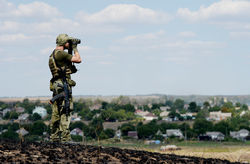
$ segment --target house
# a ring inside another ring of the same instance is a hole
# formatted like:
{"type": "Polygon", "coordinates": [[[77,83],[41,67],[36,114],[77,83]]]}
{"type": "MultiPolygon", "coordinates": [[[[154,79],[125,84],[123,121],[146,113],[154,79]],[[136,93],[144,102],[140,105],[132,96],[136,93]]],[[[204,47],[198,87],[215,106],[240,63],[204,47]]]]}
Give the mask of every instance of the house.
{"type": "Polygon", "coordinates": [[[224,113],[220,111],[216,112],[210,112],[208,120],[212,120],[217,121],[226,120],[227,118],[231,118],[232,114],[233,113],[224,113]]]}
{"type": "Polygon", "coordinates": [[[39,114],[42,118],[45,118],[47,115],[47,110],[45,108],[41,107],[39,107],[39,106],[35,108],[32,113],[34,114],[35,113],[39,114]]]}
{"type": "Polygon", "coordinates": [[[146,121],[150,121],[156,119],[157,119],[159,118],[152,113],[149,113],[144,116],[143,117],[146,121]]]}
{"type": "Polygon", "coordinates": [[[16,107],[15,110],[17,113],[22,113],[26,110],[22,107],[16,107]]]}
{"type": "Polygon", "coordinates": [[[246,114],[246,111],[242,111],[240,114],[241,117],[246,114]]]}
{"type": "Polygon", "coordinates": [[[133,139],[138,139],[138,136],[137,131],[128,131],[128,137],[135,138],[133,139]]]}
{"type": "Polygon", "coordinates": [[[171,109],[169,106],[163,106],[159,108],[161,109],[159,110],[163,111],[167,111],[171,109]]]}
{"type": "Polygon", "coordinates": [[[0,135],[8,131],[9,130],[5,129],[1,131],[0,130],[0,135]]]}
{"type": "Polygon", "coordinates": [[[28,134],[29,132],[23,128],[20,129],[15,132],[22,136],[24,136],[28,134]]]}
{"type": "Polygon", "coordinates": [[[166,132],[166,136],[169,137],[174,136],[175,137],[179,137],[180,139],[184,138],[184,137],[180,129],[167,129],[166,132]]]}
{"type": "Polygon", "coordinates": [[[120,130],[116,130],[115,134],[115,138],[116,138],[120,139],[121,135],[121,130],[119,129],[120,130]]]}
{"type": "Polygon", "coordinates": [[[139,116],[143,117],[149,113],[148,111],[136,110],[134,114],[138,116],[139,116]]]}
{"type": "Polygon", "coordinates": [[[185,119],[195,119],[197,114],[198,113],[187,113],[183,114],[179,114],[185,119]]]}
{"type": "Polygon", "coordinates": [[[246,139],[249,135],[250,134],[248,130],[244,129],[242,129],[238,131],[230,131],[230,136],[233,138],[240,140],[245,141],[246,139]]]}
{"type": "Polygon", "coordinates": [[[13,109],[8,108],[4,109],[2,113],[3,115],[3,117],[9,112],[13,111],[14,109],[13,109]]]}
{"type": "Polygon", "coordinates": [[[213,139],[209,136],[207,135],[199,135],[198,137],[199,141],[208,141],[213,139]]]}
{"type": "Polygon", "coordinates": [[[92,111],[94,110],[98,110],[103,106],[101,104],[96,104],[88,108],[92,111]]]}
{"type": "Polygon", "coordinates": [[[206,132],[206,135],[210,137],[211,137],[212,140],[218,140],[219,141],[224,140],[225,136],[223,133],[219,132],[206,132]]]}
{"type": "Polygon", "coordinates": [[[184,107],[182,107],[186,110],[188,110],[189,106],[189,104],[184,104],[184,107]]]}
{"type": "Polygon", "coordinates": [[[172,118],[168,117],[164,117],[161,119],[168,122],[172,122],[174,120],[172,118]]]}
{"type": "Polygon", "coordinates": [[[19,114],[18,120],[20,121],[24,121],[28,119],[29,115],[30,114],[25,113],[20,115],[19,114]]]}
{"type": "Polygon", "coordinates": [[[77,115],[79,114],[75,113],[71,116],[71,121],[74,121],[72,122],[76,121],[80,121],[82,119],[77,115]]]}
{"type": "Polygon", "coordinates": [[[77,128],[73,129],[70,133],[72,135],[76,135],[83,136],[83,131],[81,129],[77,128]]]}
{"type": "Polygon", "coordinates": [[[162,130],[158,130],[156,134],[156,135],[161,136],[164,134],[160,131],[162,130]]]}
{"type": "Polygon", "coordinates": [[[170,112],[164,111],[160,113],[160,116],[163,117],[167,117],[170,112]]]}

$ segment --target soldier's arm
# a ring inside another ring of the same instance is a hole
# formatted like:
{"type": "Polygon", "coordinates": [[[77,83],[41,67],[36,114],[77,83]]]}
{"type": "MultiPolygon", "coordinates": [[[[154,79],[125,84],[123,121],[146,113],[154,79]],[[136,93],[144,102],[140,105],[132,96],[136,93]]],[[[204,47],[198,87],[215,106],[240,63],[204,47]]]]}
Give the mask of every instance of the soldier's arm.
{"type": "Polygon", "coordinates": [[[74,49],[74,54],[72,58],[71,57],[71,62],[76,63],[81,63],[82,61],[79,53],[77,49],[74,49]]]}

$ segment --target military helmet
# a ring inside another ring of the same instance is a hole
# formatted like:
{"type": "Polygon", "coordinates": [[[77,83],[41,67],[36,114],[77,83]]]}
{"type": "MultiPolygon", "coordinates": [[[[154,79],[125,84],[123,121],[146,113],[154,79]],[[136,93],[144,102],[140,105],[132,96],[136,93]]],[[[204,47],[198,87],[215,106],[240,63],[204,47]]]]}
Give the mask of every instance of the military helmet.
{"type": "Polygon", "coordinates": [[[59,34],[56,39],[56,44],[59,46],[63,46],[67,43],[70,38],[67,34],[59,34]]]}

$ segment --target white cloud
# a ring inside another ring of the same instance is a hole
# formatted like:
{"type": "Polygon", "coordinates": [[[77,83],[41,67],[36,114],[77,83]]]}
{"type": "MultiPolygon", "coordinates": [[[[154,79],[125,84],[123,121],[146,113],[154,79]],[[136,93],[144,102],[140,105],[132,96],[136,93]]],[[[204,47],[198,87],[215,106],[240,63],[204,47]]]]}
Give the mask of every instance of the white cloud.
{"type": "MultiPolygon", "coordinates": [[[[138,35],[131,35],[123,38],[119,41],[116,41],[113,45],[109,47],[110,52],[117,55],[128,55],[135,56],[157,62],[167,62],[179,64],[189,61],[189,63],[194,63],[202,58],[207,57],[209,58],[213,56],[218,55],[218,50],[227,47],[226,43],[214,41],[200,40],[187,40],[188,38],[183,39],[182,37],[171,37],[166,35],[164,31],[160,31],[160,32],[140,34],[138,35]]],[[[195,33],[187,32],[183,34],[189,34],[189,36],[195,36],[195,33]]]]}
{"type": "Polygon", "coordinates": [[[93,50],[93,48],[89,46],[84,46],[78,45],[80,46],[77,46],[79,51],[84,51],[84,52],[93,50]]]}
{"type": "Polygon", "coordinates": [[[55,48],[55,46],[53,47],[48,47],[41,50],[40,53],[44,55],[48,55],[52,53],[52,52],[55,48]]]}
{"type": "Polygon", "coordinates": [[[4,22],[0,22],[0,31],[6,31],[10,32],[17,31],[19,30],[21,25],[20,24],[20,23],[13,21],[2,21],[4,22]]]}
{"type": "MultiPolygon", "coordinates": [[[[161,30],[162,31],[152,33],[148,33],[135,35],[130,35],[123,38],[118,42],[116,43],[120,43],[120,45],[126,46],[126,50],[127,49],[131,48],[135,50],[138,49],[142,49],[147,51],[148,49],[155,50],[160,50],[165,51],[161,49],[198,49],[207,48],[205,49],[214,48],[221,48],[225,46],[225,44],[220,42],[212,41],[192,40],[184,41],[181,39],[174,39],[167,36],[165,31],[161,30]]],[[[192,32],[182,32],[177,35],[188,37],[192,37],[196,36],[196,34],[192,32]]],[[[114,46],[110,48],[115,51],[117,50],[119,51],[120,50],[119,46],[114,46]]]]}
{"type": "MultiPolygon", "coordinates": [[[[88,46],[78,46],[78,49],[80,53],[83,53],[88,52],[92,50],[93,50],[93,48],[88,46]]],[[[41,49],[40,52],[42,54],[47,55],[51,53],[53,53],[51,52],[55,49],[55,45],[54,47],[49,47],[41,49]]]]}
{"type": "Polygon", "coordinates": [[[11,11],[15,10],[15,6],[11,3],[6,0],[0,0],[0,10],[1,8],[0,13],[0,17],[7,16],[9,11],[11,11]]]}
{"type": "Polygon", "coordinates": [[[0,35],[0,43],[10,42],[19,41],[26,42],[24,41],[31,38],[25,35],[26,34],[19,33],[17,34],[8,34],[0,35]]]}
{"type": "Polygon", "coordinates": [[[78,16],[83,22],[92,23],[151,23],[165,23],[169,21],[171,19],[170,16],[165,13],[160,12],[152,10],[153,9],[143,8],[134,4],[114,4],[107,7],[99,12],[93,14],[89,14],[82,12],[79,13],[78,16]]]}
{"type": "Polygon", "coordinates": [[[38,58],[37,58],[33,56],[23,56],[21,57],[8,57],[0,59],[0,62],[14,63],[25,62],[34,62],[38,61],[38,58]]]}
{"type": "Polygon", "coordinates": [[[168,57],[164,59],[165,62],[174,63],[182,64],[185,63],[189,62],[189,59],[187,57],[183,56],[178,56],[180,57],[176,56],[178,57],[168,57]]]}
{"type": "Polygon", "coordinates": [[[198,49],[203,48],[221,48],[225,46],[225,44],[213,41],[208,41],[194,40],[190,40],[192,41],[182,42],[184,41],[177,42],[173,44],[172,43],[166,44],[168,48],[169,47],[173,47],[178,48],[176,47],[183,48],[194,48],[198,49]]]}
{"type": "Polygon", "coordinates": [[[230,33],[230,37],[240,39],[245,39],[243,38],[248,39],[250,38],[250,32],[230,32],[229,35],[230,33]]]}
{"type": "Polygon", "coordinates": [[[152,33],[147,33],[143,34],[133,35],[127,36],[122,39],[121,40],[121,41],[126,43],[127,42],[131,43],[132,42],[141,42],[150,41],[162,38],[165,34],[165,31],[163,30],[160,31],[152,33]]]}
{"type": "Polygon", "coordinates": [[[199,10],[195,11],[191,11],[187,8],[182,8],[178,9],[177,14],[179,16],[189,21],[204,21],[208,20],[213,21],[219,21],[223,20],[226,21],[230,20],[230,21],[234,20],[238,21],[240,20],[244,20],[244,19],[248,21],[250,17],[250,2],[245,0],[221,0],[221,1],[214,3],[207,7],[203,6],[200,7],[199,10]]]}
{"type": "Polygon", "coordinates": [[[188,38],[197,36],[196,35],[196,33],[189,31],[183,31],[185,32],[180,32],[178,35],[178,36],[188,38]]]}
{"type": "Polygon", "coordinates": [[[57,8],[51,6],[43,2],[39,2],[37,1],[27,4],[21,4],[17,6],[16,6],[9,2],[5,0],[0,0],[0,9],[1,7],[0,16],[2,18],[14,18],[12,19],[18,18],[16,19],[23,18],[28,18],[26,17],[32,18],[36,18],[36,19],[40,18],[44,18],[49,19],[57,17],[62,15],[57,8]]]}
{"type": "Polygon", "coordinates": [[[18,6],[17,10],[13,12],[14,14],[15,15],[21,17],[42,17],[49,18],[59,16],[61,16],[61,14],[58,10],[58,9],[47,4],[43,2],[32,2],[34,3],[26,4],[22,4],[18,6]]]}
{"type": "Polygon", "coordinates": [[[112,65],[113,63],[109,61],[101,61],[99,62],[98,63],[98,64],[105,65],[112,65]]]}

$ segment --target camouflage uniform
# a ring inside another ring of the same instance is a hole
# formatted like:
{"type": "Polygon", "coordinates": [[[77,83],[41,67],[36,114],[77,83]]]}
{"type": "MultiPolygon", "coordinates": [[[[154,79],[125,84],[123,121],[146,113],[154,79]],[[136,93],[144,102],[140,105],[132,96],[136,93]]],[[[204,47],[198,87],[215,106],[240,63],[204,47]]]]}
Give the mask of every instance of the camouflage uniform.
{"type": "MultiPolygon", "coordinates": [[[[71,94],[72,93],[72,86],[75,86],[75,82],[71,79],[70,74],[72,73],[71,68],[72,63],[71,61],[72,55],[62,50],[54,50],[54,52],[50,55],[49,64],[50,69],[53,77],[50,82],[50,89],[53,93],[53,96],[55,96],[63,92],[64,92],[63,83],[63,77],[60,75],[59,70],[64,69],[66,70],[66,78],[69,90],[71,94]]],[[[51,126],[50,124],[51,130],[51,135],[50,137],[53,142],[61,141],[64,142],[70,141],[71,139],[69,128],[71,118],[71,114],[73,110],[73,100],[72,95],[70,94],[69,98],[70,102],[70,109],[68,115],[66,113],[64,106],[65,100],[64,102],[64,97],[62,97],[56,100],[52,105],[52,109],[51,126]]],[[[62,45],[66,44],[63,41],[62,45]]],[[[66,35],[66,39],[67,37],[66,33],[62,35],[66,35]]]]}

